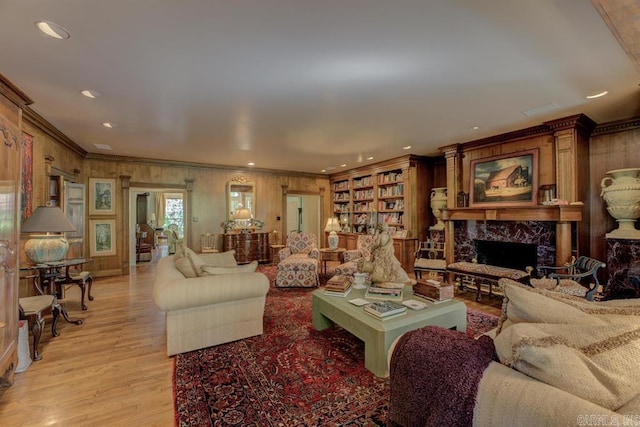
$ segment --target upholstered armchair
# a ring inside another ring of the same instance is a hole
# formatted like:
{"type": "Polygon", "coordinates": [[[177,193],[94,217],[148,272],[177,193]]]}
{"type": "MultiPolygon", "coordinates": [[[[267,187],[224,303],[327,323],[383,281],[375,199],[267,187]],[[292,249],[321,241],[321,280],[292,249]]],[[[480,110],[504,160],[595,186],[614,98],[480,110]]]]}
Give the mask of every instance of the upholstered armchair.
{"type": "Polygon", "coordinates": [[[372,246],[376,238],[377,235],[363,234],[358,236],[355,250],[347,250],[344,254],[344,263],[336,267],[335,274],[340,275],[354,275],[357,271],[357,261],[362,258],[370,259],[372,246]]]}
{"type": "Polygon", "coordinates": [[[275,287],[317,287],[319,284],[318,272],[319,258],[319,251],[317,247],[317,239],[314,234],[296,233],[290,233],[287,237],[286,246],[278,252],[280,261],[277,266],[277,270],[275,282],[275,287]]]}

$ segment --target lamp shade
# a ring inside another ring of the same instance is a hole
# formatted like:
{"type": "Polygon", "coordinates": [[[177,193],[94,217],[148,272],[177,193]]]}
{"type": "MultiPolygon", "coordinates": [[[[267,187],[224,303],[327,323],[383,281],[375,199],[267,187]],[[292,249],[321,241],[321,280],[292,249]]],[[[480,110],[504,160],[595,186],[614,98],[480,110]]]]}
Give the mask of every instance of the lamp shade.
{"type": "Polygon", "coordinates": [[[341,230],[341,227],[339,222],[337,218],[333,217],[332,217],[327,220],[327,222],[324,231],[326,232],[330,232],[332,231],[336,232],[341,230]]]}
{"type": "MultiPolygon", "coordinates": [[[[59,233],[76,231],[76,227],[71,223],[59,207],[39,206],[25,222],[20,230],[24,233],[59,233]]],[[[63,236],[55,234],[47,234],[43,235],[33,235],[25,244],[25,252],[27,256],[32,262],[37,263],[56,262],[62,260],[66,255],[69,247],[67,241],[63,236]]]]}
{"type": "Polygon", "coordinates": [[[240,220],[248,220],[252,218],[252,216],[251,211],[247,208],[246,208],[241,204],[239,204],[233,215],[233,219],[240,220]]]}
{"type": "Polygon", "coordinates": [[[21,232],[26,233],[56,233],[76,231],[76,227],[71,223],[59,207],[47,206],[39,206],[32,214],[22,225],[21,232]]]}

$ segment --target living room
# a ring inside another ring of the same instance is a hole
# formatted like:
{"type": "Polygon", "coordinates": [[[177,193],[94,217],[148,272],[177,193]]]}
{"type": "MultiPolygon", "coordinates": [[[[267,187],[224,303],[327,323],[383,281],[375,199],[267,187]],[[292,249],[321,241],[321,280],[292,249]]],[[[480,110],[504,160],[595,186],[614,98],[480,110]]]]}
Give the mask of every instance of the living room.
{"type": "MultiPolygon", "coordinates": [[[[120,424],[124,421],[165,426],[174,422],[172,391],[172,360],[165,355],[164,315],[157,310],[150,297],[157,251],[151,263],[136,263],[131,261],[135,245],[135,225],[128,220],[132,214],[131,188],[176,190],[185,194],[185,244],[198,252],[203,233],[217,234],[216,247],[222,248],[223,223],[228,217],[227,184],[239,179],[254,183],[256,194],[256,218],[264,222],[262,230],[270,233],[271,243],[283,243],[287,232],[286,196],[293,193],[317,195],[321,201],[321,223],[333,215],[332,181],[343,174],[366,169],[403,156],[418,155],[430,159],[427,181],[415,183],[427,197],[433,187],[449,187],[449,207],[455,208],[457,192],[471,192],[469,169],[472,160],[539,148],[539,185],[554,184],[572,191],[557,194],[569,202],[584,202],[580,253],[605,261],[608,253],[606,236],[617,224],[600,195],[602,179],[610,170],[639,167],[640,122],[637,83],[630,95],[616,102],[626,104],[625,113],[611,120],[594,122],[588,115],[547,113],[521,127],[509,127],[480,137],[455,135],[431,151],[404,148],[398,144],[386,152],[387,156],[340,167],[340,162],[332,160],[333,170],[285,168],[247,165],[245,160],[226,164],[220,156],[217,161],[177,160],[150,145],[143,155],[114,154],[93,149],[93,139],[72,139],[50,121],[29,89],[18,84],[19,76],[7,73],[2,81],[3,99],[2,116],[32,142],[32,165],[31,198],[34,209],[49,200],[49,183],[54,175],[89,186],[91,178],[113,180],[115,212],[109,218],[115,220],[115,255],[93,257],[89,267],[94,278],[93,291],[95,298],[85,312],[79,307],[77,288],[69,289],[69,313],[84,320],[84,326],[60,323],[61,336],[54,339],[46,329],[41,343],[43,359],[15,378],[15,384],[0,395],[0,414],[18,425],[63,422],[74,425],[91,424],[93,419],[110,424],[120,424]],[[561,151],[567,137],[575,150],[561,151]],[[90,399],[96,400],[90,407],[84,407],[90,399]],[[27,401],[36,403],[19,408],[27,401]],[[144,399],[128,398],[140,394],[144,399]],[[83,387],[84,378],[90,385],[83,387]]],[[[432,212],[423,205],[426,227],[411,232],[422,240],[428,236],[428,226],[437,222],[432,212]]],[[[22,234],[17,252],[20,265],[28,263],[24,249],[27,236],[22,234]]],[[[19,296],[26,296],[32,292],[29,282],[19,281],[19,296]]],[[[640,66],[631,45],[626,51],[637,71],[640,66]]],[[[339,151],[336,142],[325,143],[323,151],[339,151]]],[[[319,156],[315,151],[303,150],[303,158],[319,156]]],[[[500,305],[492,301],[486,310],[495,313],[500,305]]],[[[87,238],[83,252],[88,256],[91,242],[87,238]]],[[[106,140],[117,146],[117,137],[107,136],[106,140]]],[[[319,145],[312,134],[307,145],[319,145]]],[[[360,142],[355,142],[359,152],[365,153],[360,142]]],[[[12,165],[13,180],[20,176],[12,165]]],[[[286,146],[278,145],[273,151],[285,150],[286,146]]],[[[471,299],[470,306],[482,308],[471,299]]],[[[321,246],[327,245],[323,234],[321,246]]]]}

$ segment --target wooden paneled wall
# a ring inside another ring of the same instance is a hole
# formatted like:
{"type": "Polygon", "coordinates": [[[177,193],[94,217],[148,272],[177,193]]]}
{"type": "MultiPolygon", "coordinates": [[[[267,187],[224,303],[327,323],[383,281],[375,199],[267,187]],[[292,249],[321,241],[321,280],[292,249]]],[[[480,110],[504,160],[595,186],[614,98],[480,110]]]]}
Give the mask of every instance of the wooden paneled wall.
{"type": "Polygon", "coordinates": [[[617,227],[616,221],[607,211],[605,202],[600,195],[601,191],[601,182],[607,171],[635,167],[640,167],[640,118],[606,124],[596,127],[590,138],[590,174],[591,178],[589,186],[590,200],[586,203],[591,212],[590,234],[591,256],[606,262],[606,245],[605,234],[617,227]]]}

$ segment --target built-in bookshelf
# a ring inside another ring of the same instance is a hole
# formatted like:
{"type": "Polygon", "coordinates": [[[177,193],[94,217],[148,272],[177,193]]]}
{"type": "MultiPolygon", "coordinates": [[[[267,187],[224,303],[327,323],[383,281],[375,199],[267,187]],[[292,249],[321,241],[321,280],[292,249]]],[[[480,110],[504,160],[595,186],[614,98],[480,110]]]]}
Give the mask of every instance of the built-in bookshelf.
{"type": "Polygon", "coordinates": [[[331,184],[334,215],[339,218],[344,233],[368,233],[380,223],[385,223],[394,231],[406,230],[408,236],[426,238],[429,221],[428,200],[431,183],[431,176],[428,172],[429,158],[410,155],[341,173],[331,176],[331,184]]]}

